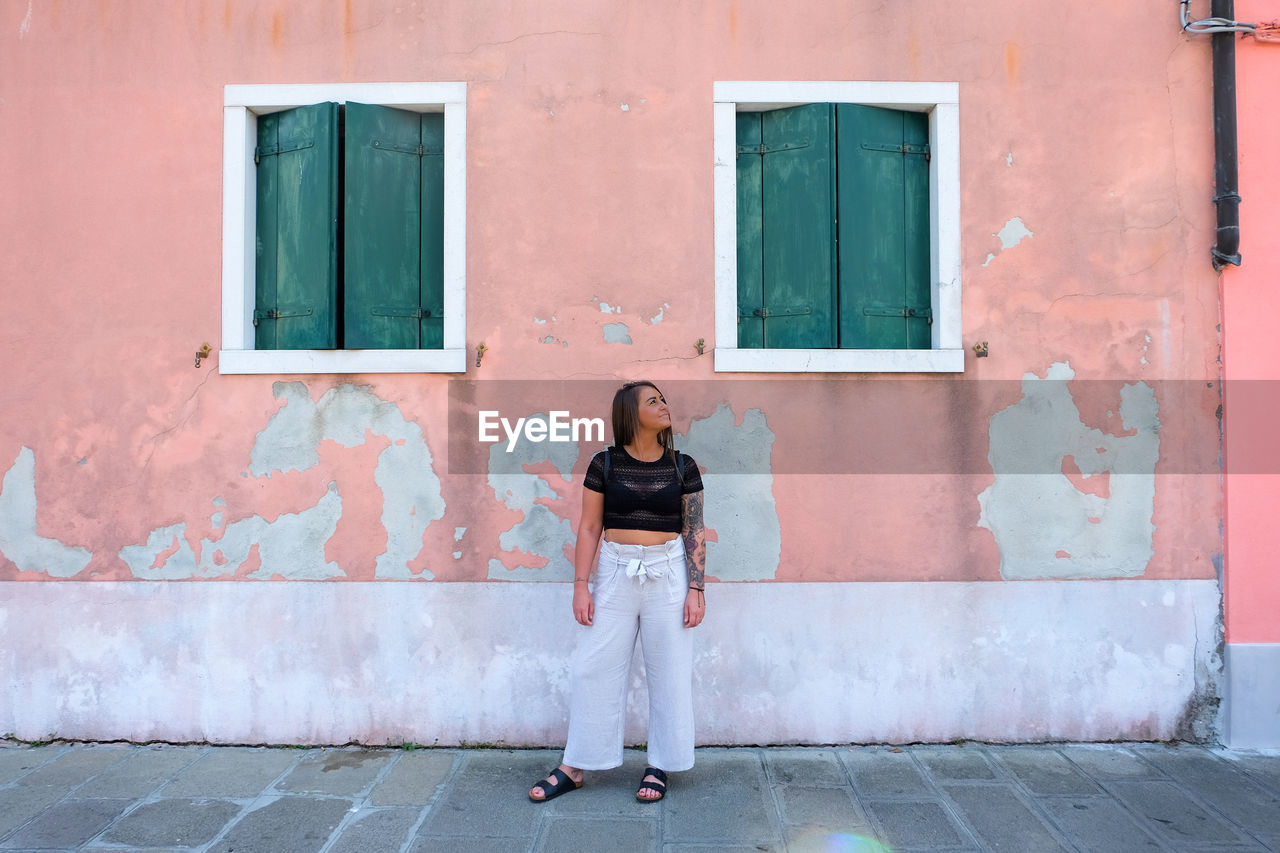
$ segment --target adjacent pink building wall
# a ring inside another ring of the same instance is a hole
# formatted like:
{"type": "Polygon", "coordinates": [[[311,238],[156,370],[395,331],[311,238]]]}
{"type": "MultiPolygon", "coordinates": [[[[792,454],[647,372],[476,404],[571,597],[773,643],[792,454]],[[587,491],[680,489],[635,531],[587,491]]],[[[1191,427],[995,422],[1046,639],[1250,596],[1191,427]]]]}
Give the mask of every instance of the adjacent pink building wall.
{"type": "MultiPolygon", "coordinates": [[[[1280,256],[1274,236],[1280,232],[1280,177],[1276,173],[1276,140],[1280,132],[1280,117],[1275,113],[1274,80],[1280,65],[1280,44],[1242,36],[1237,43],[1237,98],[1241,204],[1242,266],[1227,268],[1222,277],[1224,375],[1226,379],[1224,430],[1225,488],[1225,625],[1229,682],[1228,738],[1241,745],[1280,747],[1280,576],[1276,571],[1274,532],[1280,492],[1274,460],[1280,409],[1276,380],[1280,379],[1280,349],[1272,324],[1280,309],[1280,256]]],[[[1240,2],[1235,8],[1238,21],[1270,21],[1276,13],[1273,4],[1240,2]]]]}
{"type": "MultiPolygon", "coordinates": [[[[205,2],[177,5],[0,0],[0,228],[2,403],[0,581],[317,578],[359,583],[384,578],[474,582],[479,602],[489,581],[558,579],[567,545],[520,527],[536,506],[576,526],[579,483],[544,460],[532,467],[542,490],[525,505],[507,501],[487,475],[449,472],[448,375],[232,376],[217,373],[221,315],[223,88],[230,83],[461,81],[467,82],[467,344],[488,349],[466,380],[609,380],[643,375],[676,384],[677,429],[728,446],[758,408],[775,446],[755,510],[773,527],[733,519],[734,495],[719,491],[720,540],[738,556],[707,567],[720,580],[821,583],[904,583],[906,612],[918,581],[997,586],[1018,579],[1070,578],[1021,623],[1053,624],[1076,593],[1098,654],[1097,683],[1116,665],[1107,622],[1086,583],[1124,578],[1170,584],[1168,597],[1214,595],[1222,516],[1218,470],[1194,460],[1216,457],[1218,280],[1204,259],[1212,237],[1209,48],[1148,8],[1111,9],[1107,28],[1057,2],[998,2],[977,15],[953,3],[621,3],[205,2]],[[729,376],[713,373],[712,82],[727,80],[882,80],[959,82],[964,345],[990,344],[960,375],[903,377],[938,390],[921,412],[888,411],[860,436],[840,428],[859,412],[858,376],[729,376]],[[1156,430],[1121,417],[1121,385],[1152,389],[1163,448],[1135,495],[1117,473],[1081,474],[1082,444],[1060,447],[1040,502],[992,470],[1002,412],[1025,413],[1032,440],[1064,417],[1073,443],[1099,433],[1118,443],[1156,430]],[[817,423],[820,443],[937,435],[967,462],[956,472],[803,473],[781,465],[787,448],[811,439],[817,423]],[[731,402],[732,425],[715,422],[716,402],[688,390],[712,379],[746,382],[731,402]],[[1035,408],[1027,377],[1072,379],[1065,408],[1035,408]],[[960,382],[988,404],[957,419],[944,389],[960,382]],[[379,460],[399,447],[423,464],[379,480],[379,460]],[[798,409],[773,385],[804,379],[812,386],[798,409]],[[609,343],[605,324],[624,323],[631,343],[609,343]],[[1062,571],[1026,560],[1044,547],[1062,571]],[[235,524],[247,538],[238,557],[228,543],[235,524]],[[193,368],[193,353],[208,341],[214,356],[193,368]],[[378,559],[397,547],[398,563],[388,575],[378,559]],[[754,536],[774,529],[776,547],[754,536]]],[[[1017,736],[1172,736],[1200,717],[1215,688],[1210,648],[1191,637],[1190,621],[1159,622],[1135,672],[1164,679],[1159,647],[1183,648],[1175,698],[1148,715],[1137,692],[1101,723],[1086,710],[1044,732],[1001,720],[1017,736]]],[[[1274,639],[1259,608],[1230,623],[1241,638],[1274,639]]],[[[1056,667],[1069,671],[1078,649],[1035,638],[1056,667]]],[[[957,624],[946,641],[957,654],[990,625],[957,624]]],[[[820,632],[837,649],[852,629],[836,613],[820,632]]],[[[1154,592],[1116,583],[1139,610],[1154,592]]],[[[930,614],[917,611],[903,631],[923,637],[930,614]]],[[[925,734],[979,731],[947,718],[925,734]]],[[[888,721],[877,738],[915,731],[888,721]]],[[[767,608],[767,589],[744,593],[767,608]]]]}

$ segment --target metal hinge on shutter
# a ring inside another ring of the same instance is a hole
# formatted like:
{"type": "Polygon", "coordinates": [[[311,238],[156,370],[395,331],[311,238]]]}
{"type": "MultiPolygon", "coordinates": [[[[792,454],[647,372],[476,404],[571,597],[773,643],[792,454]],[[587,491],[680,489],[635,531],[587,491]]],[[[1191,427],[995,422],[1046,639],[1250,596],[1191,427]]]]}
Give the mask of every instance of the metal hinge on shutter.
{"type": "Polygon", "coordinates": [[[262,157],[271,156],[312,147],[314,146],[314,138],[302,138],[272,145],[255,147],[254,158],[254,163],[259,164],[262,157]]]}
{"type": "Polygon", "coordinates": [[[760,318],[765,319],[773,317],[798,316],[808,315],[812,313],[812,308],[803,306],[780,309],[773,309],[765,307],[761,307],[746,311],[739,311],[739,318],[760,318]]]}
{"type": "Polygon", "coordinates": [[[864,142],[860,145],[862,149],[867,150],[897,153],[903,155],[924,155],[927,162],[931,159],[930,148],[929,144],[890,143],[886,144],[864,142]]]}
{"type": "Polygon", "coordinates": [[[807,148],[810,144],[809,140],[802,140],[796,142],[786,143],[775,145],[757,144],[759,145],[743,145],[737,146],[737,153],[741,154],[745,153],[764,154],[788,150],[807,148]]]}
{"type": "Polygon", "coordinates": [[[430,149],[422,145],[410,145],[395,143],[384,142],[381,140],[375,140],[371,142],[371,147],[380,150],[419,156],[420,157],[428,155],[443,155],[443,150],[430,149]]]}
{"type": "Polygon", "coordinates": [[[438,306],[428,308],[414,307],[404,307],[389,306],[371,308],[371,312],[374,316],[391,317],[402,317],[418,319],[433,318],[443,318],[442,308],[438,306]]]}
{"type": "Polygon", "coordinates": [[[911,306],[871,306],[862,308],[864,316],[881,317],[912,318],[923,318],[932,323],[932,312],[931,308],[911,306]]]}
{"type": "Polygon", "coordinates": [[[253,314],[253,322],[256,327],[261,319],[271,319],[273,320],[285,318],[310,316],[314,313],[312,308],[287,308],[285,309],[263,309],[255,310],[253,314]]]}

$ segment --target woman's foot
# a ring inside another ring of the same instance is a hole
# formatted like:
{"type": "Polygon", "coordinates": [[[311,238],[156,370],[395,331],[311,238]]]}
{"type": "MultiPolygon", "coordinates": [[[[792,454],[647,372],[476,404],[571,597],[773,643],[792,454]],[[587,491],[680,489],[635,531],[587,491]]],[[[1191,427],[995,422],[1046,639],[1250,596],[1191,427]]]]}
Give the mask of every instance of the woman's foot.
{"type": "Polygon", "coordinates": [[[665,796],[667,777],[666,773],[660,769],[651,766],[645,768],[645,775],[636,794],[637,799],[643,802],[656,802],[665,796]]]}
{"type": "Polygon", "coordinates": [[[584,771],[580,769],[561,764],[547,779],[534,786],[529,792],[529,798],[540,803],[583,786],[584,771]]]}

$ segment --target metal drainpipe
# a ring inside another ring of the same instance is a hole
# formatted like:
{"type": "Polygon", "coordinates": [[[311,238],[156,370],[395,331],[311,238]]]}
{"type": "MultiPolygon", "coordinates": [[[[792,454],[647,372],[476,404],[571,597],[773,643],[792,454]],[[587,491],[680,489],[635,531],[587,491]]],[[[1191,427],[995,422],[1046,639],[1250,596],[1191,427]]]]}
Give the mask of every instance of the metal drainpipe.
{"type": "MultiPolygon", "coordinates": [[[[1225,32],[1212,34],[1212,67],[1214,94],[1215,171],[1217,218],[1217,245],[1211,250],[1214,268],[1219,271],[1228,264],[1241,265],[1239,223],[1238,162],[1235,65],[1235,32],[1225,32]]],[[[1212,0],[1211,14],[1215,17],[1234,21],[1234,0],[1212,0]]]]}

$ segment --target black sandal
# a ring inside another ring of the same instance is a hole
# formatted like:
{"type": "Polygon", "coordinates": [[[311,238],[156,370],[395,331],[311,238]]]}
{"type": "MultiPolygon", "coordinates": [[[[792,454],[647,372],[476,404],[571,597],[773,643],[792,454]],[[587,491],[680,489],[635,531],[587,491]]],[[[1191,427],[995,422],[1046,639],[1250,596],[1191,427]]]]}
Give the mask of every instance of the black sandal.
{"type": "Polygon", "coordinates": [[[641,802],[657,802],[665,797],[667,775],[663,770],[650,766],[645,769],[643,779],[636,793],[636,799],[641,802]],[[650,798],[642,797],[639,792],[646,789],[657,791],[659,796],[650,798]],[[653,782],[645,782],[644,777],[654,776],[659,781],[653,782]]]}
{"type": "Polygon", "coordinates": [[[535,802],[543,802],[548,801],[565,793],[579,789],[583,786],[583,782],[576,782],[558,767],[547,777],[556,781],[549,785],[545,779],[541,779],[531,787],[529,798],[535,802]],[[539,798],[532,795],[532,787],[541,787],[544,793],[543,797],[539,798]]]}

